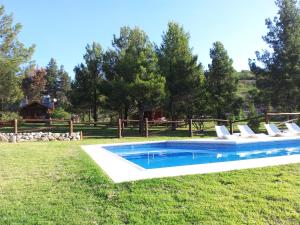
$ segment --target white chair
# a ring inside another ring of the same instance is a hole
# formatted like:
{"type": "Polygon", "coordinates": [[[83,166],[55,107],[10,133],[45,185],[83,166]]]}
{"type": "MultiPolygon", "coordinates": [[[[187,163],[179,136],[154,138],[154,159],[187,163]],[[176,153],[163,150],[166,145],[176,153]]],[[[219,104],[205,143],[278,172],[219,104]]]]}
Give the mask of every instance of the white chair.
{"type": "Polygon", "coordinates": [[[300,127],[295,123],[285,123],[286,127],[288,128],[289,132],[296,134],[296,135],[300,135],[300,127]]]}
{"type": "Polygon", "coordinates": [[[285,133],[279,130],[277,126],[274,124],[264,124],[265,127],[269,135],[270,136],[277,137],[275,136],[279,137],[283,137],[292,136],[295,135],[289,132],[285,133]]]}
{"type": "Polygon", "coordinates": [[[218,138],[225,139],[235,139],[239,137],[238,134],[230,134],[230,133],[227,128],[223,125],[219,126],[215,126],[215,128],[218,138]]]}
{"type": "Polygon", "coordinates": [[[253,132],[253,130],[247,125],[238,125],[238,129],[239,129],[241,133],[241,137],[250,138],[258,138],[269,137],[266,134],[262,133],[257,134],[253,132]]]}

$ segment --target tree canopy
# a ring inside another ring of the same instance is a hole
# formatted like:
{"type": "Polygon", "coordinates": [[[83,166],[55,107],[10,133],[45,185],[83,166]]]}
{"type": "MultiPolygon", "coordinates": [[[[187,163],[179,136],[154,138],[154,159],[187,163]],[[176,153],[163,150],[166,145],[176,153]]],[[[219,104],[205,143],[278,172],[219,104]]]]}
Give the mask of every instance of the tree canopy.
{"type": "Polygon", "coordinates": [[[27,48],[18,39],[18,35],[21,30],[21,24],[19,23],[13,24],[13,16],[5,14],[4,6],[0,6],[0,103],[1,108],[0,110],[7,106],[16,102],[22,98],[21,81],[18,75],[21,71],[23,65],[29,62],[32,55],[34,51],[34,45],[27,48]]]}
{"type": "MultiPolygon", "coordinates": [[[[4,7],[0,6],[0,110],[16,109],[17,104],[23,97],[30,101],[35,101],[41,99],[42,95],[49,95],[53,98],[57,98],[56,106],[73,113],[92,112],[94,121],[98,120],[102,112],[109,114],[111,118],[136,119],[140,120],[139,129],[143,133],[143,120],[157,111],[162,112],[163,116],[172,120],[198,118],[204,116],[222,119],[228,119],[239,114],[257,115],[256,109],[262,110],[293,111],[300,110],[300,10],[297,0],[275,0],[278,7],[278,14],[273,20],[269,19],[265,21],[268,31],[263,39],[269,47],[265,50],[256,53],[256,59],[248,60],[251,71],[245,70],[238,72],[233,68],[233,62],[224,46],[221,42],[214,42],[210,52],[211,61],[206,72],[190,45],[190,36],[181,25],[175,22],[169,22],[159,45],[152,42],[144,30],[137,27],[122,26],[118,35],[113,35],[112,45],[104,50],[98,42],[86,45],[83,62],[74,67],[75,78],[71,80],[63,65],[59,65],[53,57],[45,67],[38,67],[30,60],[34,50],[34,45],[27,48],[18,40],[18,35],[21,29],[21,24],[14,24],[12,15],[5,14],[4,7]]],[[[176,130],[176,121],[171,127],[176,130]]],[[[257,122],[253,126],[257,126],[257,122]]]]}
{"type": "Polygon", "coordinates": [[[274,108],[279,110],[292,111],[300,108],[299,97],[300,99],[300,12],[296,0],[277,0],[275,4],[279,7],[278,16],[273,19],[266,19],[266,25],[269,31],[262,39],[269,45],[270,50],[265,50],[262,52],[256,52],[256,60],[250,60],[250,64],[251,70],[257,75],[257,87],[259,88],[260,104],[268,108],[271,106],[274,108]],[[263,66],[259,66],[261,62],[263,66]]]}
{"type": "Polygon", "coordinates": [[[207,74],[207,92],[208,100],[207,104],[209,108],[210,115],[214,115],[215,118],[219,118],[223,119],[228,118],[226,114],[235,113],[239,109],[238,104],[241,104],[241,100],[237,97],[236,93],[237,89],[237,84],[238,80],[235,74],[235,71],[232,65],[233,63],[232,59],[229,57],[227,52],[221,42],[215,42],[210,50],[210,57],[212,61],[209,67],[207,74]]]}
{"type": "Polygon", "coordinates": [[[100,97],[101,93],[100,90],[100,86],[103,80],[103,52],[102,48],[100,44],[94,42],[90,46],[89,43],[86,47],[86,52],[83,57],[85,62],[79,65],[74,68],[75,75],[75,79],[72,85],[73,93],[72,99],[74,106],[86,107],[92,110],[94,121],[98,121],[98,110],[100,102],[100,97]]]}
{"type": "Polygon", "coordinates": [[[176,23],[170,22],[167,30],[162,37],[162,43],[158,51],[160,69],[163,76],[165,76],[166,81],[167,103],[166,107],[171,116],[172,120],[176,120],[180,115],[184,115],[191,118],[195,99],[195,98],[201,89],[201,81],[203,81],[203,72],[202,65],[197,60],[197,56],[193,55],[191,47],[189,45],[189,34],[184,31],[183,27],[176,23]],[[190,107],[187,107],[188,103],[190,107]]]}

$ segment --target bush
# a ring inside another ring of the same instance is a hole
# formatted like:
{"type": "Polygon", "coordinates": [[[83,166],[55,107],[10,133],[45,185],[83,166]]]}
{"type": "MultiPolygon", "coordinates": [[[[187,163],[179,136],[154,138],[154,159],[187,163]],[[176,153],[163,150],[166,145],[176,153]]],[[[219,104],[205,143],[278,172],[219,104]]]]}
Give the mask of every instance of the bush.
{"type": "Polygon", "coordinates": [[[21,119],[21,118],[18,113],[14,112],[9,112],[5,111],[7,112],[0,112],[0,120],[7,121],[17,119],[21,119]]]}
{"type": "Polygon", "coordinates": [[[58,108],[56,109],[55,109],[53,113],[50,114],[51,118],[60,119],[69,119],[71,118],[71,114],[67,112],[62,108],[58,108]]]}
{"type": "MultiPolygon", "coordinates": [[[[254,132],[258,132],[259,130],[260,123],[260,119],[258,118],[254,119],[251,119],[247,124],[254,132]]],[[[257,117],[258,115],[256,111],[256,109],[253,103],[252,103],[249,108],[249,112],[248,116],[249,120],[251,118],[257,117]]]]}

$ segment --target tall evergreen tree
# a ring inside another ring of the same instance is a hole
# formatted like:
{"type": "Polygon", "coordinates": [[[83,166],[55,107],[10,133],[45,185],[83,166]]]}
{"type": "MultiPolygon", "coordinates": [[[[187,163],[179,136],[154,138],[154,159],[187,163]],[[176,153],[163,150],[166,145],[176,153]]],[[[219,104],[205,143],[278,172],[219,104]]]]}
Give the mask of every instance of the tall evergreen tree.
{"type": "Polygon", "coordinates": [[[129,37],[129,43],[127,51],[125,56],[131,63],[130,67],[131,69],[132,81],[129,86],[129,90],[133,100],[134,100],[138,110],[140,124],[139,125],[139,130],[141,134],[143,131],[143,127],[144,113],[147,107],[153,109],[161,103],[164,98],[165,79],[159,73],[157,56],[154,50],[153,46],[149,40],[147,35],[143,31],[138,28],[135,28],[131,30],[129,37]]]}
{"type": "Polygon", "coordinates": [[[229,57],[226,50],[221,42],[215,42],[212,49],[210,49],[210,57],[212,60],[211,64],[208,66],[209,68],[206,81],[208,102],[206,103],[209,107],[210,114],[219,119],[225,119],[227,115],[226,114],[237,112],[239,111],[238,103],[240,103],[240,99],[236,95],[238,79],[235,75],[235,71],[232,65],[233,61],[229,57]]]}
{"type": "Polygon", "coordinates": [[[75,67],[74,71],[75,73],[75,80],[72,86],[73,87],[72,94],[73,104],[79,106],[84,107],[82,106],[87,106],[92,109],[93,117],[94,121],[98,121],[98,110],[100,102],[100,94],[101,96],[100,87],[103,80],[103,52],[100,44],[94,42],[92,45],[87,45],[86,50],[84,57],[85,62],[75,67]]]}
{"type": "Polygon", "coordinates": [[[129,37],[131,30],[129,27],[121,27],[119,36],[114,35],[113,41],[112,42],[113,48],[107,51],[104,56],[104,66],[105,76],[106,80],[104,89],[108,97],[106,102],[109,109],[117,111],[119,115],[119,118],[127,119],[129,112],[134,106],[134,104],[129,92],[129,84],[133,81],[131,71],[131,66],[130,59],[126,57],[126,53],[129,45],[129,37]]]}
{"type": "Polygon", "coordinates": [[[272,106],[279,110],[283,110],[292,111],[300,108],[299,98],[300,100],[300,11],[296,0],[277,0],[275,4],[279,7],[278,16],[273,19],[266,19],[266,25],[269,31],[262,39],[267,43],[271,50],[265,50],[261,53],[256,51],[256,60],[251,60],[249,62],[251,69],[257,76],[257,86],[260,91],[259,93],[261,101],[266,108],[266,109],[272,106]],[[261,68],[260,64],[264,64],[261,68]]]}
{"type": "Polygon", "coordinates": [[[12,15],[6,15],[5,13],[4,6],[0,6],[0,110],[4,109],[11,104],[14,103],[22,98],[21,83],[21,79],[17,76],[21,70],[21,65],[23,65],[29,61],[34,50],[34,46],[27,48],[17,39],[18,35],[21,29],[21,23],[13,24],[13,19],[12,15]]]}
{"type": "Polygon", "coordinates": [[[58,103],[61,107],[66,108],[70,105],[69,99],[69,95],[71,90],[71,79],[66,71],[65,71],[63,66],[61,66],[58,72],[57,91],[58,89],[57,93],[58,103]]]}
{"type": "Polygon", "coordinates": [[[55,59],[53,58],[51,58],[47,66],[46,67],[46,73],[47,71],[46,80],[47,80],[46,84],[46,88],[47,94],[48,94],[53,98],[57,98],[58,86],[59,75],[58,72],[59,72],[57,63],[55,59]]]}
{"type": "MultiPolygon", "coordinates": [[[[163,41],[159,50],[158,48],[159,62],[161,73],[166,77],[167,105],[167,110],[170,114],[172,120],[176,120],[184,113],[187,117],[191,117],[191,112],[186,112],[186,109],[193,109],[193,101],[201,88],[201,79],[203,79],[203,70],[201,64],[197,64],[197,57],[192,54],[192,50],[189,46],[189,36],[179,24],[173,22],[169,22],[167,31],[163,35],[163,41]]],[[[171,128],[175,129],[175,123],[171,128]]]]}
{"type": "Polygon", "coordinates": [[[140,124],[139,127],[140,132],[143,132],[144,111],[148,108],[152,109],[160,104],[164,96],[164,87],[165,79],[159,74],[157,57],[153,46],[145,32],[137,28],[122,27],[120,30],[120,36],[118,37],[114,36],[114,40],[113,42],[114,50],[107,51],[105,58],[105,64],[104,68],[106,76],[107,86],[110,91],[107,95],[109,105],[115,107],[118,111],[120,115],[126,118],[130,107],[135,107],[138,111],[140,124]]]}

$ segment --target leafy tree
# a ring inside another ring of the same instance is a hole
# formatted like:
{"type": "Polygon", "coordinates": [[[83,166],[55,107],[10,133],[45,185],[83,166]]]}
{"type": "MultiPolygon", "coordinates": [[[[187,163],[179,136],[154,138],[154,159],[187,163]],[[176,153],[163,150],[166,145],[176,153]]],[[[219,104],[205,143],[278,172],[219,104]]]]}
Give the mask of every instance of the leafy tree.
{"type": "Polygon", "coordinates": [[[209,108],[210,113],[215,117],[221,119],[225,119],[227,115],[225,114],[238,114],[241,102],[241,99],[237,97],[236,93],[237,89],[237,84],[238,80],[235,75],[235,71],[232,65],[233,61],[229,57],[226,50],[221,42],[215,42],[212,49],[210,49],[210,58],[212,59],[212,63],[209,65],[209,69],[207,75],[207,94],[208,100],[207,104],[209,108]]]}
{"type": "MultiPolygon", "coordinates": [[[[189,34],[184,31],[183,27],[173,22],[169,22],[167,31],[163,35],[163,42],[158,50],[159,62],[161,72],[166,79],[167,103],[167,110],[170,114],[173,121],[178,119],[180,115],[184,114],[188,117],[191,117],[193,112],[191,111],[194,107],[196,96],[200,97],[199,91],[201,90],[201,80],[203,80],[203,70],[201,64],[197,64],[197,56],[192,54],[192,50],[189,46],[189,34]]],[[[176,127],[175,124],[172,125],[173,131],[176,127]]]]}
{"type": "Polygon", "coordinates": [[[101,93],[100,90],[100,86],[103,80],[103,52],[100,44],[94,42],[92,45],[87,45],[86,50],[84,57],[85,62],[75,67],[74,71],[75,73],[75,80],[72,86],[72,98],[74,106],[87,107],[92,110],[94,121],[98,121],[98,108],[100,103],[100,97],[101,93]]]}
{"type": "Polygon", "coordinates": [[[16,102],[22,98],[21,83],[21,79],[17,76],[21,71],[21,66],[29,61],[34,50],[34,46],[27,48],[19,41],[17,37],[21,29],[21,23],[13,24],[13,19],[12,15],[5,14],[4,6],[0,6],[0,104],[2,110],[4,107],[16,102]]]}
{"type": "Polygon", "coordinates": [[[262,39],[269,45],[270,50],[265,50],[262,52],[256,52],[256,60],[250,60],[249,62],[251,69],[257,76],[257,86],[260,92],[259,93],[261,102],[266,109],[272,106],[279,110],[283,110],[292,111],[300,108],[299,97],[300,99],[300,12],[296,0],[277,0],[275,4],[279,7],[278,16],[273,19],[266,19],[266,25],[269,31],[262,39]],[[260,66],[261,63],[264,66],[260,66]]]}
{"type": "Polygon", "coordinates": [[[46,71],[43,69],[39,69],[35,68],[34,70],[30,70],[26,75],[26,76],[22,81],[22,88],[25,96],[28,100],[29,102],[34,101],[40,101],[41,98],[45,91],[46,79],[46,71]]]}

